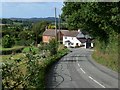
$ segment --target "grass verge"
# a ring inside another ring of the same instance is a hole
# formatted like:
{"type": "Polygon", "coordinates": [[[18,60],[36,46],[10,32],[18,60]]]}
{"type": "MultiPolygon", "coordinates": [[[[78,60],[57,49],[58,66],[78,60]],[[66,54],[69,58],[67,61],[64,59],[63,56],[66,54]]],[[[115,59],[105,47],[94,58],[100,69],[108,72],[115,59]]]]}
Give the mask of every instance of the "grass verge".
{"type": "Polygon", "coordinates": [[[118,72],[118,66],[119,68],[118,61],[118,54],[117,53],[115,54],[108,54],[97,51],[94,51],[92,55],[92,56],[96,62],[97,62],[115,71],[118,72]]]}

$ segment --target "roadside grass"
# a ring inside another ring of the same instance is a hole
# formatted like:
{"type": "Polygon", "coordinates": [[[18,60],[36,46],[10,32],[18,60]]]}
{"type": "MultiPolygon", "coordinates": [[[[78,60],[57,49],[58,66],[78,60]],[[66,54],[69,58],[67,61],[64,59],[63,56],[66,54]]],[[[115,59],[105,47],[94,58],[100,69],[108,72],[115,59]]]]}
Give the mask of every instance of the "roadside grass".
{"type": "Polygon", "coordinates": [[[112,32],[109,36],[109,38],[107,42],[106,43],[98,40],[97,38],[95,41],[95,48],[94,46],[95,51],[94,51],[92,56],[94,59],[95,60],[99,63],[117,72],[120,72],[119,67],[120,67],[119,62],[118,58],[119,60],[119,44],[118,40],[119,42],[118,34],[116,32],[112,32]]]}
{"type": "Polygon", "coordinates": [[[110,54],[102,53],[96,50],[96,51],[93,52],[92,56],[96,62],[97,62],[113,70],[118,72],[118,66],[119,68],[118,61],[118,53],[112,53],[110,54]]]}

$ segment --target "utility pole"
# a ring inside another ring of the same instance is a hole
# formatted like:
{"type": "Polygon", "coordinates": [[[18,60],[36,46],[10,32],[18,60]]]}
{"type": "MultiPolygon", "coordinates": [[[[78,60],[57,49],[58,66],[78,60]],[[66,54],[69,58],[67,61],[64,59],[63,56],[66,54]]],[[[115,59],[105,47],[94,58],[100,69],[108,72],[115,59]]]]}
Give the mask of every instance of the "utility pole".
{"type": "Polygon", "coordinates": [[[55,35],[57,41],[57,29],[56,18],[56,6],[55,9],[55,35]]]}
{"type": "Polygon", "coordinates": [[[60,29],[60,14],[59,16],[59,45],[60,43],[61,38],[60,35],[61,37],[60,33],[61,35],[60,31],[61,27],[60,29]]]}

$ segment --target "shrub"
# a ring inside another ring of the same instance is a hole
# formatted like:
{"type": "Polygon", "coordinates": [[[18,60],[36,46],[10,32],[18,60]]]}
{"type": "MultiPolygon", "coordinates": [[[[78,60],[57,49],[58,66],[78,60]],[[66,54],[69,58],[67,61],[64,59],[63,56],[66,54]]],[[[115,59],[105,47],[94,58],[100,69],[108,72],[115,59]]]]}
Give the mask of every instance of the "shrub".
{"type": "Polygon", "coordinates": [[[5,48],[11,48],[15,43],[14,39],[9,36],[10,35],[5,35],[2,40],[2,46],[5,48]]]}
{"type": "Polygon", "coordinates": [[[40,50],[36,47],[32,46],[28,47],[26,47],[21,51],[24,53],[34,52],[34,54],[38,53],[39,51],[40,50]]]}
{"type": "Polygon", "coordinates": [[[48,45],[48,50],[49,50],[51,55],[53,55],[57,54],[58,48],[58,43],[56,39],[51,39],[48,45]]]}

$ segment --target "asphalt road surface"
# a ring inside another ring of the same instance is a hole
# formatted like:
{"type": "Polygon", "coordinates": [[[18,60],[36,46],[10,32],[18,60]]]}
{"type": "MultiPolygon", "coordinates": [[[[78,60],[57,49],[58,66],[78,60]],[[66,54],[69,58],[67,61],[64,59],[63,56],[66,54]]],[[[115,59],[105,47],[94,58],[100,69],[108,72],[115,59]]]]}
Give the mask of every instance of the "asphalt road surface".
{"type": "Polygon", "coordinates": [[[111,70],[106,67],[101,65],[97,63],[91,58],[92,50],[88,49],[84,49],[78,48],[80,49],[76,48],[78,49],[71,49],[72,52],[71,52],[62,58],[54,65],[52,67],[49,71],[46,77],[46,87],[49,88],[118,88],[118,73],[111,70]]]}

